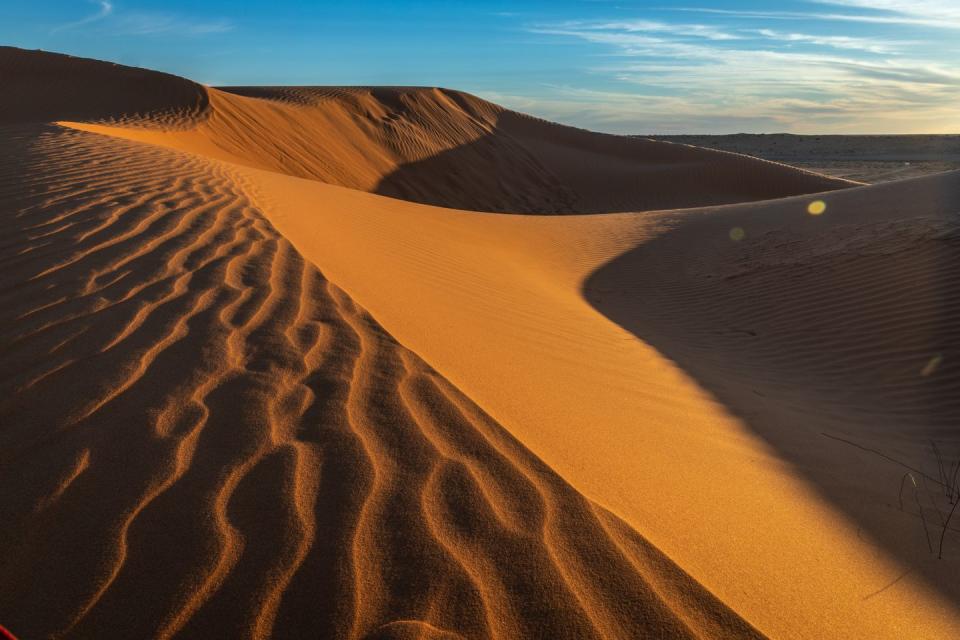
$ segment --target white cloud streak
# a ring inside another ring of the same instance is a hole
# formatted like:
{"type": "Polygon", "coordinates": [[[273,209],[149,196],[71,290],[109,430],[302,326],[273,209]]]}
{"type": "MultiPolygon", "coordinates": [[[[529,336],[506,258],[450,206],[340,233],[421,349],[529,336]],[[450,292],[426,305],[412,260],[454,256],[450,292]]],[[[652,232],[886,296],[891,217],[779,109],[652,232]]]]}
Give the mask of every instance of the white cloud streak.
{"type": "Polygon", "coordinates": [[[114,7],[110,1],[103,0],[93,3],[99,5],[99,10],[95,13],[76,21],[60,25],[51,30],[51,33],[54,33],[73,29],[102,20],[113,13],[114,7]]]}
{"type": "MultiPolygon", "coordinates": [[[[826,21],[925,27],[943,29],[960,29],[960,17],[949,12],[933,13],[922,13],[915,11],[910,13],[900,12],[874,13],[839,13],[783,11],[728,10],[699,7],[683,7],[674,10],[692,13],[711,14],[753,19],[782,20],[826,21]]],[[[837,0],[836,2],[830,1],[829,4],[854,8],[853,5],[843,0],[837,0]]],[[[857,6],[875,8],[872,2],[857,6]]],[[[827,0],[822,0],[821,4],[828,4],[827,0]]]]}
{"type": "Polygon", "coordinates": [[[626,20],[628,21],[590,22],[571,22],[567,24],[585,29],[589,29],[601,31],[621,31],[629,33],[650,33],[665,34],[670,36],[720,41],[742,39],[739,35],[722,30],[710,25],[696,24],[677,24],[646,20],[626,20]]]}
{"type": "Polygon", "coordinates": [[[960,70],[933,61],[900,56],[896,50],[915,43],[833,35],[828,36],[763,29],[713,29],[737,37],[718,40],[703,36],[678,35],[683,29],[637,30],[616,22],[565,23],[532,27],[530,31],[606,46],[613,55],[606,64],[589,67],[584,71],[625,84],[623,92],[585,92],[570,88],[550,88],[564,99],[541,98],[541,115],[563,116],[565,111],[575,110],[575,121],[594,123],[608,130],[632,127],[632,131],[677,131],[733,128],[806,132],[922,131],[960,129],[960,116],[954,107],[960,100],[960,70]]]}
{"type": "Polygon", "coordinates": [[[897,52],[901,47],[917,43],[910,41],[894,41],[887,39],[877,39],[843,36],[830,36],[781,31],[770,29],[743,30],[747,33],[752,33],[767,39],[786,44],[791,43],[800,43],[828,47],[835,49],[861,51],[878,54],[889,54],[897,52]]]}
{"type": "Polygon", "coordinates": [[[207,21],[203,21],[186,18],[170,14],[158,13],[135,12],[116,17],[115,26],[116,33],[124,35],[158,35],[162,34],[175,35],[194,36],[227,32],[234,29],[233,23],[223,19],[207,21]]]}
{"type": "Polygon", "coordinates": [[[841,6],[853,9],[863,9],[873,12],[885,12],[909,19],[915,19],[927,22],[937,22],[960,23],[960,3],[955,0],[812,0],[821,4],[841,6]]]}
{"type": "Polygon", "coordinates": [[[227,19],[200,20],[169,13],[134,11],[117,11],[115,5],[107,0],[98,0],[99,9],[96,13],[76,21],[55,27],[50,33],[54,33],[92,26],[99,32],[111,35],[130,36],[149,36],[162,35],[190,37],[228,32],[234,29],[235,25],[227,19]]]}

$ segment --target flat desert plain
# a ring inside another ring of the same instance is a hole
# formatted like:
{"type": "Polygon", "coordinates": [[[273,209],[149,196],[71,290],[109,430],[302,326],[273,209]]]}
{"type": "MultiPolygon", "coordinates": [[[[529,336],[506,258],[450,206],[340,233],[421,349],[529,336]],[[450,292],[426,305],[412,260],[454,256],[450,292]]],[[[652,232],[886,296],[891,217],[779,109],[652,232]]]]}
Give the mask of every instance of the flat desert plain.
{"type": "Polygon", "coordinates": [[[738,153],[658,140],[599,134],[536,119],[455,90],[399,87],[208,87],[171,75],[50,53],[0,48],[0,516],[0,622],[21,638],[327,638],[419,640],[551,638],[960,638],[960,431],[960,171],[871,184],[738,153]]]}
{"type": "Polygon", "coordinates": [[[730,135],[664,135],[651,137],[658,140],[711,148],[750,155],[773,161],[786,163],[820,173],[867,183],[891,181],[960,169],[960,135],[806,135],[784,134],[734,134],[730,135]]]}

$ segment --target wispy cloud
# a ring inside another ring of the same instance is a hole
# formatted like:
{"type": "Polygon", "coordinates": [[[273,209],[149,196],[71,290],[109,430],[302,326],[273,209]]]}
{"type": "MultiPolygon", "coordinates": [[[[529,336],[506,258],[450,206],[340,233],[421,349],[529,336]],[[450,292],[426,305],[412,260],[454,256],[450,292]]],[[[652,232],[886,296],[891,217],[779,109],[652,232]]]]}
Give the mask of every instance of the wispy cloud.
{"type": "MultiPolygon", "coordinates": [[[[907,86],[868,84],[833,93],[827,100],[783,95],[772,85],[756,93],[734,96],[718,87],[719,81],[693,94],[671,95],[658,94],[655,87],[649,91],[604,92],[572,87],[542,87],[536,95],[483,94],[488,98],[504,105],[552,119],[575,123],[589,128],[625,134],[660,133],[788,132],[802,133],[954,132],[959,124],[954,107],[958,92],[940,88],[920,93],[907,86]]],[[[816,79],[809,78],[796,82],[795,87],[816,91],[816,79]]],[[[689,75],[676,84],[689,86],[703,81],[704,76],[689,75]]]]}
{"type": "MultiPolygon", "coordinates": [[[[935,12],[928,10],[924,12],[916,11],[908,12],[882,8],[871,0],[864,0],[863,4],[856,0],[810,0],[817,3],[856,8],[882,9],[880,12],[874,11],[866,13],[835,13],[819,11],[802,12],[798,11],[732,10],[701,7],[685,7],[675,9],[682,12],[718,15],[763,20],[810,20],[927,27],[943,29],[960,29],[960,16],[955,13],[944,2],[941,11],[935,12]]],[[[909,4],[905,2],[896,4],[909,4]]]]}
{"type": "Polygon", "coordinates": [[[742,39],[739,35],[723,30],[711,25],[671,23],[649,20],[623,20],[621,21],[571,21],[560,25],[566,24],[567,26],[583,30],[606,31],[619,31],[629,33],[652,33],[684,38],[703,39],[717,41],[733,40],[742,39]]]}
{"type": "Polygon", "coordinates": [[[118,16],[114,25],[117,33],[125,35],[153,35],[164,34],[194,36],[232,31],[236,26],[230,21],[225,19],[205,20],[199,20],[170,14],[160,13],[135,12],[118,16]]]}
{"type": "Polygon", "coordinates": [[[903,46],[915,44],[915,41],[894,41],[883,38],[866,38],[846,36],[826,35],[816,35],[804,33],[788,32],[766,29],[757,29],[746,30],[742,32],[755,34],[767,39],[782,43],[803,43],[838,49],[861,51],[879,54],[889,54],[900,50],[903,46]]]}
{"type": "Polygon", "coordinates": [[[104,0],[93,3],[99,5],[99,10],[95,13],[73,22],[60,25],[52,29],[51,32],[54,33],[77,28],[82,26],[102,20],[113,13],[114,7],[111,2],[104,0]]]}
{"type": "Polygon", "coordinates": [[[569,24],[562,26],[540,26],[529,29],[531,33],[574,38],[597,44],[613,45],[624,55],[632,56],[651,55],[684,55],[689,52],[697,52],[700,48],[681,42],[676,42],[657,37],[634,33],[579,28],[569,24]]]}
{"type": "Polygon", "coordinates": [[[51,32],[53,33],[84,28],[95,28],[98,32],[112,35],[141,36],[162,35],[195,36],[228,32],[236,28],[232,21],[224,19],[199,19],[171,13],[118,10],[117,6],[108,0],[99,0],[96,4],[101,8],[95,13],[73,22],[57,26],[51,32]]]}
{"type": "Polygon", "coordinates": [[[896,19],[900,17],[908,19],[919,20],[924,23],[943,22],[955,24],[960,24],[960,4],[955,0],[811,0],[821,4],[840,6],[856,9],[866,10],[870,13],[865,17],[876,17],[896,19]],[[890,16],[871,15],[879,12],[885,12],[894,15],[890,16]]]}
{"type": "Polygon", "coordinates": [[[691,40],[696,38],[719,42],[728,42],[750,40],[769,40],[768,46],[787,46],[798,43],[838,49],[860,51],[878,54],[890,54],[916,42],[885,39],[830,35],[818,35],[769,29],[745,29],[721,30],[710,27],[693,30],[694,25],[673,25],[653,23],[657,27],[648,29],[633,23],[587,23],[567,22],[554,25],[543,25],[530,28],[529,32],[548,35],[568,36],[592,42],[619,46],[625,54],[640,55],[648,53],[681,55],[700,51],[691,40]],[[650,50],[651,45],[658,49],[650,50]]]}
{"type": "Polygon", "coordinates": [[[562,89],[563,100],[541,100],[541,115],[563,116],[563,110],[576,109],[577,119],[610,129],[655,130],[692,130],[712,122],[714,128],[739,125],[748,129],[800,131],[863,130],[927,130],[960,125],[955,106],[960,99],[960,72],[952,66],[923,57],[909,49],[917,42],[839,35],[822,35],[791,31],[714,26],[713,32],[733,36],[721,39],[686,35],[690,30],[661,28],[649,32],[626,27],[626,23],[595,21],[580,23],[568,21],[553,25],[532,25],[530,31],[604,46],[611,55],[599,64],[594,56],[585,71],[623,84],[623,92],[578,94],[569,87],[562,89]],[[603,102],[594,106],[579,95],[603,102]]]}

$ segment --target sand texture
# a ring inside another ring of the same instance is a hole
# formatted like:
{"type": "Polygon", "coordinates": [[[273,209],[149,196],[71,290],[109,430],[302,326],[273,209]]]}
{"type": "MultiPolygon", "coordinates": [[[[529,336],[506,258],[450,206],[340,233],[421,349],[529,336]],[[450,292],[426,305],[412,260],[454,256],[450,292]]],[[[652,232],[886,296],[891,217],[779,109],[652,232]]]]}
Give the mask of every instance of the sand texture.
{"type": "Polygon", "coordinates": [[[960,518],[949,522],[951,471],[960,467],[960,296],[960,172],[867,186],[755,158],[659,141],[596,134],[530,118],[457,91],[427,88],[208,88],[171,76],[61,55],[0,48],[0,80],[16,85],[16,98],[0,106],[0,386],[0,622],[20,637],[335,638],[949,638],[960,634],[960,518]]]}

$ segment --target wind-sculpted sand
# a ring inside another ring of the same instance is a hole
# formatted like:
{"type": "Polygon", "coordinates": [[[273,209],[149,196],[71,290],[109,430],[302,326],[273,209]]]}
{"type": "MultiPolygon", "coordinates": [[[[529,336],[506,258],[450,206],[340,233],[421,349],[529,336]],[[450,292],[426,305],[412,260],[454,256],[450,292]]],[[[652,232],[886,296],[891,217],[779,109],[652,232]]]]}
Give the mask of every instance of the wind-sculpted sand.
{"type": "Polygon", "coordinates": [[[4,168],[3,413],[0,501],[4,506],[0,600],[4,621],[25,637],[69,636],[298,637],[699,637],[759,635],[619,519],[581,496],[447,381],[395,340],[273,230],[224,166],[168,151],[44,125],[4,128],[4,168]]]}
{"type": "Polygon", "coordinates": [[[192,133],[165,137],[165,143],[208,153],[213,146],[217,156],[238,163],[411,201],[467,210],[515,213],[590,213],[693,206],[745,201],[840,188],[855,184],[747,156],[654,141],[594,133],[533,118],[461,92],[434,88],[257,88],[211,89],[209,115],[192,133]]]}
{"type": "Polygon", "coordinates": [[[743,155],[642,139],[594,133],[533,118],[458,91],[437,88],[317,87],[270,88],[266,87],[207,88],[173,76],[51,54],[0,48],[0,68],[11,80],[13,100],[0,107],[0,119],[85,121],[125,126],[126,136],[244,165],[417,202],[476,211],[520,213],[584,213],[682,207],[747,201],[840,188],[856,184],[743,155]]]}
{"type": "Polygon", "coordinates": [[[21,106],[1,114],[0,241],[0,513],[0,622],[23,637],[619,638],[934,638],[960,634],[956,585],[960,540],[951,524],[942,561],[928,551],[920,519],[939,535],[949,503],[942,493],[897,508],[897,485],[908,468],[925,488],[938,489],[929,440],[951,456],[956,446],[956,215],[960,208],[958,174],[837,191],[852,184],[735,154],[585,132],[528,118],[459,92],[434,89],[207,88],[159,74],[157,92],[110,93],[123,77],[147,83],[151,72],[5,49],[0,69],[83,69],[100,97],[58,103],[45,84],[20,80],[20,103],[44,102],[35,118],[21,106]],[[656,204],[704,209],[571,216],[515,215],[648,209],[656,204]],[[827,206],[818,216],[807,213],[812,200],[827,206]]]}

